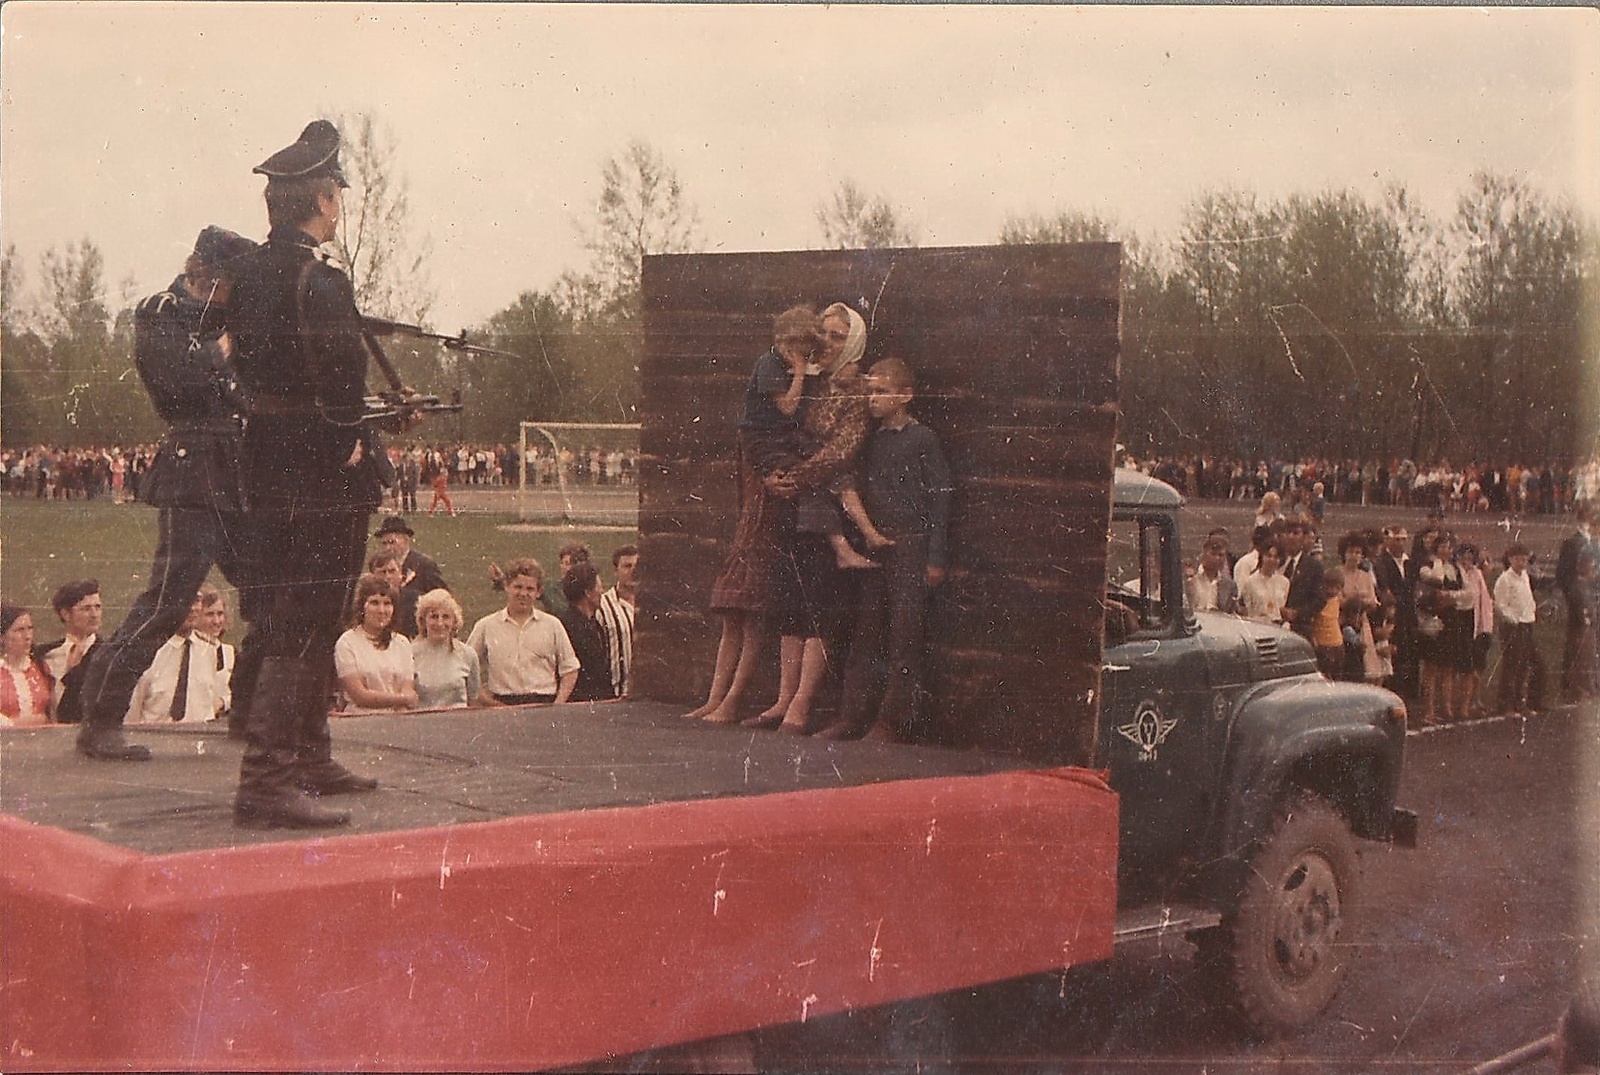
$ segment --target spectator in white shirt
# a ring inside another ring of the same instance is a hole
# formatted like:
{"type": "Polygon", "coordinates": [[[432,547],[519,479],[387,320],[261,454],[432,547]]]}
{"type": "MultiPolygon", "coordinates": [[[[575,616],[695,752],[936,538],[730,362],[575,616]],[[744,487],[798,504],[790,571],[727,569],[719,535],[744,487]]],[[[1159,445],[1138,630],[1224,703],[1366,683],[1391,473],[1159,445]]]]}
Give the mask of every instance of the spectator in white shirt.
{"type": "Polygon", "coordinates": [[[1528,548],[1518,542],[1508,547],[1504,555],[1506,567],[1496,580],[1493,592],[1494,605],[1500,630],[1499,640],[1501,652],[1497,711],[1502,714],[1531,715],[1540,710],[1545,670],[1534,639],[1534,631],[1537,608],[1527,571],[1530,557],[1528,548]]]}
{"type": "Polygon", "coordinates": [[[639,549],[633,545],[624,545],[611,554],[616,580],[614,586],[602,594],[600,608],[597,617],[605,633],[609,652],[611,680],[616,698],[626,697],[629,693],[634,623],[639,584],[638,579],[639,549]]]}
{"type": "Polygon", "coordinates": [[[477,703],[488,706],[564,703],[570,698],[581,664],[559,619],[536,607],[542,592],[543,569],[535,559],[525,558],[509,561],[501,571],[507,607],[477,621],[466,644],[478,654],[483,684],[477,703]]]}
{"type": "Polygon", "coordinates": [[[394,630],[394,615],[399,602],[398,592],[388,580],[370,572],[359,580],[356,589],[351,627],[338,638],[334,652],[336,673],[340,687],[348,701],[342,712],[348,715],[414,709],[418,706],[411,641],[394,630]]]}
{"type": "Polygon", "coordinates": [[[180,629],[163,644],[135,686],[124,722],[153,724],[200,723],[214,719],[220,710],[216,674],[217,646],[197,633],[204,614],[203,596],[197,594],[180,629]]]}

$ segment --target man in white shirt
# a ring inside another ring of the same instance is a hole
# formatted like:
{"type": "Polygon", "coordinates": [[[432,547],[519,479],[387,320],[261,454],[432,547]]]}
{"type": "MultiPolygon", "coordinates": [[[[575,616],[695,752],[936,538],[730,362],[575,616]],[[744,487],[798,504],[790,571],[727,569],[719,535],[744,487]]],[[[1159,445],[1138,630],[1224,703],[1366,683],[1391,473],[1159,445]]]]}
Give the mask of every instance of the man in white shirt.
{"type": "Polygon", "coordinates": [[[606,636],[610,660],[610,677],[617,698],[627,697],[629,693],[634,623],[639,586],[638,579],[639,549],[633,545],[625,545],[613,551],[612,558],[616,580],[614,586],[602,594],[597,618],[606,636]]]}
{"type": "Polygon", "coordinates": [[[203,598],[197,594],[181,629],[164,643],[135,687],[124,723],[200,723],[213,719],[218,711],[216,664],[217,648],[196,631],[204,614],[203,598]]]}
{"type": "Polygon", "coordinates": [[[476,702],[485,707],[567,702],[576,683],[580,662],[560,620],[536,607],[542,591],[543,570],[535,559],[525,558],[511,561],[502,570],[507,603],[505,609],[481,618],[474,626],[466,644],[478,654],[483,685],[476,702]]]}
{"type": "Polygon", "coordinates": [[[1203,545],[1198,569],[1192,577],[1186,580],[1187,594],[1192,611],[1210,611],[1235,612],[1237,605],[1237,588],[1232,577],[1227,570],[1226,545],[1221,539],[1208,537],[1203,545]]]}
{"type": "Polygon", "coordinates": [[[195,636],[215,646],[214,674],[215,678],[215,715],[220,717],[232,708],[231,681],[236,658],[235,646],[221,640],[229,624],[227,605],[221,594],[207,583],[199,592],[202,609],[199,621],[194,628],[195,636]]]}
{"type": "Polygon", "coordinates": [[[84,662],[97,642],[104,615],[104,606],[98,583],[95,579],[80,579],[63,584],[52,597],[52,606],[65,628],[65,638],[38,648],[35,655],[54,679],[52,710],[59,722],[78,722],[81,718],[76,686],[87,668],[84,662]],[[71,697],[66,696],[71,687],[71,697]]]}
{"type": "Polygon", "coordinates": [[[1528,574],[1529,550],[1519,542],[1507,548],[1505,556],[1507,567],[1498,577],[1493,588],[1494,605],[1500,629],[1501,662],[1497,707],[1500,714],[1533,715],[1540,709],[1543,690],[1544,667],[1533,635],[1537,608],[1528,574]]]}

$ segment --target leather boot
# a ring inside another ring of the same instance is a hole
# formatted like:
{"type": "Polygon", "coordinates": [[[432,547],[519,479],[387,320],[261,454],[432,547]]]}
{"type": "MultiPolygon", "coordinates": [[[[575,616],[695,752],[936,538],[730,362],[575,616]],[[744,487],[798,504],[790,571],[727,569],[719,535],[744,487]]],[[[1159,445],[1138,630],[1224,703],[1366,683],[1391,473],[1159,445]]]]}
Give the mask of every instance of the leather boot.
{"type": "Polygon", "coordinates": [[[296,763],[296,783],[303,791],[320,796],[374,791],[378,786],[378,780],[353,773],[331,757],[331,732],[329,726],[329,690],[325,680],[316,705],[308,705],[302,714],[298,732],[296,763]]]}
{"type": "Polygon", "coordinates": [[[149,761],[153,755],[147,747],[126,742],[121,723],[124,713],[106,714],[100,697],[110,663],[105,654],[91,654],[81,689],[83,713],[76,741],[76,750],[85,756],[103,760],[128,761],[149,761]]]}
{"type": "Polygon", "coordinates": [[[252,828],[323,828],[348,824],[349,814],[323,810],[296,785],[296,762],[299,726],[308,705],[326,706],[321,691],[326,679],[304,660],[292,658],[269,658],[263,662],[249,711],[245,749],[234,807],[235,825],[252,828]]]}
{"type": "Polygon", "coordinates": [[[76,741],[76,748],[79,753],[89,757],[104,760],[131,761],[150,761],[153,754],[146,746],[126,742],[121,726],[101,727],[86,720],[81,725],[76,741]]]}

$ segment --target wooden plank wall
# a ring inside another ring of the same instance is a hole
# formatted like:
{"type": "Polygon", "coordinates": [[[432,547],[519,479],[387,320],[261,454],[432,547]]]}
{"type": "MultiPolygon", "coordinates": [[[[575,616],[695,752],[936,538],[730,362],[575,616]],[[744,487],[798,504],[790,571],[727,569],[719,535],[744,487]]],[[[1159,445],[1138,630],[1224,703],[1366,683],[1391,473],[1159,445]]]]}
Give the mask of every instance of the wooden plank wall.
{"type": "MultiPolygon", "coordinates": [[[[1116,244],[658,256],[645,259],[640,531],[645,578],[635,650],[636,680],[643,696],[697,705],[708,687],[721,625],[707,610],[709,592],[728,552],[737,514],[736,441],[743,391],[755,359],[771,345],[771,318],[796,302],[849,302],[871,325],[863,368],[890,352],[909,361],[920,382],[913,412],[941,438],[957,480],[951,531],[952,573],[931,604],[926,736],[935,742],[1013,752],[1039,761],[1087,764],[1092,757],[1102,629],[1100,608],[1117,408],[1121,253],[1116,244]]],[[[775,680],[769,670],[750,711],[770,704],[775,680]]]]}

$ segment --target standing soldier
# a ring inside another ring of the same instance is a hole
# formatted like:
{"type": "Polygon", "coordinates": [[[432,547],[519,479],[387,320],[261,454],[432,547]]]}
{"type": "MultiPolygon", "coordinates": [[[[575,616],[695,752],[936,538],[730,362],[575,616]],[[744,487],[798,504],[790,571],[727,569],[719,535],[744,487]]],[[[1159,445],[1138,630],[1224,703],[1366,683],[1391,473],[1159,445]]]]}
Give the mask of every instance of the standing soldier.
{"type": "Polygon", "coordinates": [[[246,722],[246,746],[234,808],[235,824],[251,827],[317,828],[345,824],[350,815],[321,808],[308,794],[325,795],[374,790],[378,782],[350,772],[332,758],[328,716],[334,669],[333,652],[353,584],[361,572],[369,514],[381,503],[375,444],[363,431],[367,352],[350,279],[317,253],[336,234],[345,182],[338,159],[339,135],[333,124],[320,119],[308,125],[297,141],[253,169],[267,177],[265,193],[270,229],[266,244],[240,266],[234,290],[232,322],[240,378],[253,401],[243,456],[262,594],[257,625],[262,632],[264,659],[246,722]]]}
{"type": "Polygon", "coordinates": [[[258,248],[254,242],[214,225],[201,231],[183,271],[168,290],[142,301],[135,313],[135,364],[154,408],[169,427],[157,457],[138,487],[140,498],[160,509],[158,542],[148,585],[113,636],[89,654],[82,693],[83,717],[76,743],[79,752],[94,758],[140,761],[151,758],[147,747],[126,742],[121,728],[134,688],[159,649],[181,627],[213,564],[250,601],[244,550],[246,543],[239,464],[245,403],[230,363],[234,343],[223,325],[232,283],[232,265],[258,248]]]}

